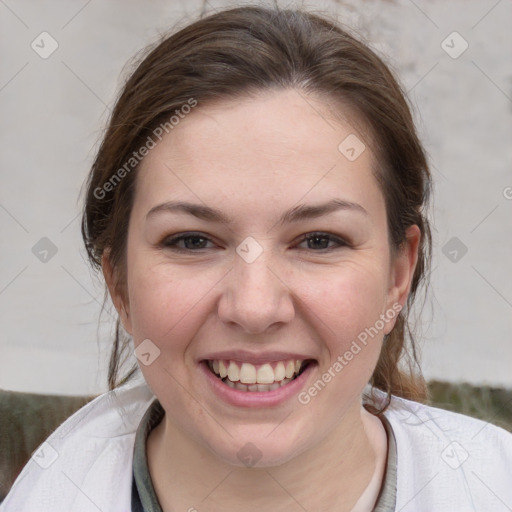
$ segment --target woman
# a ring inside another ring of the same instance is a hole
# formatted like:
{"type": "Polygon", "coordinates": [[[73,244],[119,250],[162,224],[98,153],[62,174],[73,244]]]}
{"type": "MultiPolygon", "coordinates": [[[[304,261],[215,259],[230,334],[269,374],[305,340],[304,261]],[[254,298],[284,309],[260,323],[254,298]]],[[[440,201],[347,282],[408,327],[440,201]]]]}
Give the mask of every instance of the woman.
{"type": "Polygon", "coordinates": [[[409,371],[405,371],[407,313],[428,270],[431,232],[424,211],[430,187],[429,168],[403,94],[389,70],[373,52],[330,21],[306,12],[245,7],[220,12],[189,25],[152,48],[127,82],[117,102],[89,178],[82,232],[92,264],[102,270],[119,318],[110,367],[109,392],[97,398],[64,423],[32,457],[0,510],[221,511],[272,509],[282,511],[495,511],[511,509],[512,436],[502,429],[471,418],[425,406],[426,386],[415,366],[413,338],[409,371]],[[119,380],[119,366],[133,339],[138,364],[119,380]]]}

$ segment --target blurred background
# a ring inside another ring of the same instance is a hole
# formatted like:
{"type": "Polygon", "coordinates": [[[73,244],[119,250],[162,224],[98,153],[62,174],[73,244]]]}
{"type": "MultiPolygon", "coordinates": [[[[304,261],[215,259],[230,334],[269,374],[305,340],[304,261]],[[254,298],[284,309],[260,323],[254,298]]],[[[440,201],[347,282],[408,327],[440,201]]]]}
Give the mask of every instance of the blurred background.
{"type": "MultiPolygon", "coordinates": [[[[212,1],[54,0],[0,0],[0,160],[0,223],[2,246],[0,254],[0,388],[26,392],[66,395],[90,395],[107,391],[106,373],[114,320],[109,307],[100,317],[104,283],[88,268],[80,234],[81,190],[117,92],[130,69],[126,63],[143,48],[168,31],[192,21],[202,13],[245,2],[212,1]]],[[[302,6],[320,12],[330,12],[373,47],[397,73],[414,109],[416,121],[430,159],[435,185],[432,210],[434,249],[430,291],[417,331],[423,371],[441,402],[454,403],[464,397],[461,407],[492,416],[493,407],[510,412],[512,381],[512,71],[512,3],[507,0],[391,0],[341,1],[278,2],[281,7],[302,6]]]]}

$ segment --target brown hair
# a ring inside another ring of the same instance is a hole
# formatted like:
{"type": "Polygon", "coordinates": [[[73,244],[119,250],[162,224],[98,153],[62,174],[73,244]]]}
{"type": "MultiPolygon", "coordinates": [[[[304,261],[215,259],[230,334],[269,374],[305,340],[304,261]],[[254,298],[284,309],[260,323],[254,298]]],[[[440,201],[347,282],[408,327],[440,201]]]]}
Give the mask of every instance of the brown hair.
{"type": "MultiPolygon", "coordinates": [[[[406,227],[416,224],[422,232],[418,260],[406,308],[400,312],[395,326],[384,342],[380,357],[370,383],[388,394],[383,410],[388,406],[391,394],[420,401],[427,399],[426,385],[419,370],[414,341],[408,319],[410,309],[421,281],[425,279],[430,260],[431,236],[428,221],[423,213],[431,187],[431,177],[423,148],[418,138],[410,111],[401,88],[388,68],[374,52],[332,20],[305,11],[249,6],[221,11],[203,18],[164,38],[149,49],[125,84],[116,103],[88,179],[82,226],[82,234],[91,264],[99,270],[104,251],[108,250],[118,289],[125,293],[127,232],[136,181],[137,165],[127,169],[126,164],[148,139],[158,125],[166,121],[192,99],[200,104],[227,99],[260,90],[292,88],[349,105],[370,129],[380,167],[374,171],[385,197],[391,248],[396,251],[404,241],[406,227]],[[400,364],[403,358],[408,364],[407,369],[400,364]]],[[[111,390],[130,379],[139,367],[136,363],[120,381],[118,377],[122,357],[131,348],[131,339],[124,333],[118,317],[109,368],[108,383],[111,390]]]]}

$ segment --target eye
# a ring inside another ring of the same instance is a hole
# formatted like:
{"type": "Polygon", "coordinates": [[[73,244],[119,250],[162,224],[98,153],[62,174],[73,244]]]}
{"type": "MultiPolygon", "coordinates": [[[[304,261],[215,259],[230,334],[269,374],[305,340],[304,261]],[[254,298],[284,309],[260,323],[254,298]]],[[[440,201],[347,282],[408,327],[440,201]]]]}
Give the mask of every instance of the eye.
{"type": "Polygon", "coordinates": [[[335,249],[349,245],[346,241],[336,236],[329,233],[319,232],[315,232],[304,235],[302,239],[302,243],[306,242],[308,245],[307,249],[314,250],[314,252],[326,251],[330,251],[335,249]],[[329,242],[336,244],[334,246],[328,247],[329,242]]]}
{"type": "MultiPolygon", "coordinates": [[[[213,243],[211,239],[202,233],[184,233],[165,238],[159,245],[164,248],[170,249],[177,252],[188,253],[197,252],[211,248],[206,246],[209,243],[213,243]]],[[[329,233],[321,232],[314,232],[304,235],[301,239],[300,244],[307,243],[306,250],[312,250],[315,252],[328,252],[343,247],[351,245],[339,237],[329,233]],[[330,246],[328,244],[335,244],[330,246]]]]}
{"type": "Polygon", "coordinates": [[[161,242],[160,246],[180,252],[196,252],[202,249],[206,249],[205,244],[212,241],[201,233],[184,233],[178,235],[166,238],[161,242]],[[177,245],[183,242],[182,247],[177,245]]]}

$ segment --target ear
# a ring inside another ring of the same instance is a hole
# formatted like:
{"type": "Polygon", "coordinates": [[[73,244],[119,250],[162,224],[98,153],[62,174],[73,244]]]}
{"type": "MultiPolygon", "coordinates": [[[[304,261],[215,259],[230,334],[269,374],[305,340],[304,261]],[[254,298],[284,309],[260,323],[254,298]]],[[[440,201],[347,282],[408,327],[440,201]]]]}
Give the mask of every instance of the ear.
{"type": "Polygon", "coordinates": [[[132,336],[132,327],[129,312],[129,305],[127,299],[123,295],[117,282],[114,269],[113,269],[110,258],[110,250],[106,248],[102,255],[102,261],[101,259],[103,273],[111,299],[118,313],[124,328],[132,336]]]}
{"type": "MultiPolygon", "coordinates": [[[[387,310],[400,311],[405,305],[408,297],[417,263],[419,245],[421,238],[421,231],[417,225],[412,225],[406,231],[405,240],[394,256],[390,263],[390,279],[387,300],[387,310]]],[[[389,334],[395,324],[397,316],[393,315],[394,320],[387,323],[383,334],[389,334]]]]}

